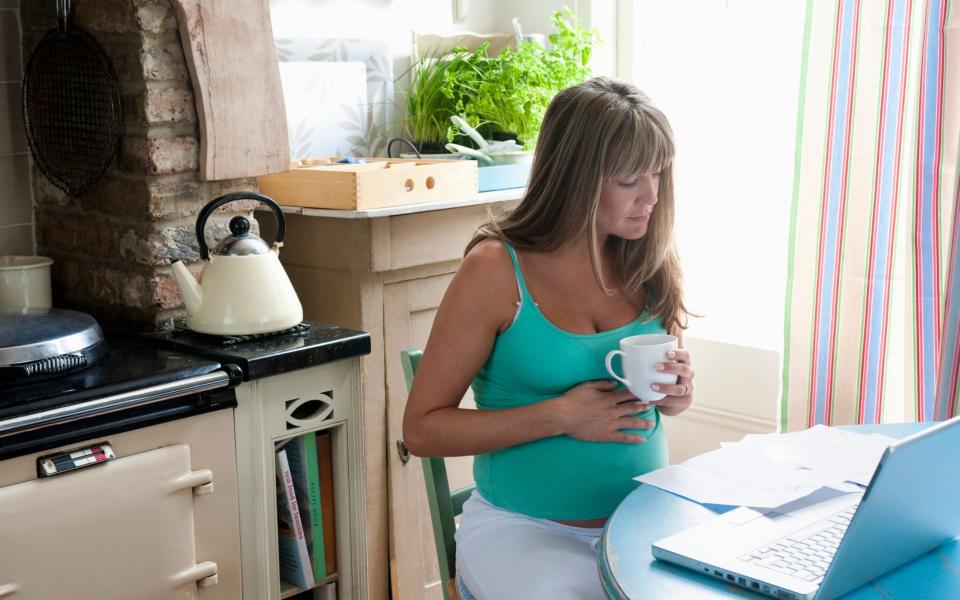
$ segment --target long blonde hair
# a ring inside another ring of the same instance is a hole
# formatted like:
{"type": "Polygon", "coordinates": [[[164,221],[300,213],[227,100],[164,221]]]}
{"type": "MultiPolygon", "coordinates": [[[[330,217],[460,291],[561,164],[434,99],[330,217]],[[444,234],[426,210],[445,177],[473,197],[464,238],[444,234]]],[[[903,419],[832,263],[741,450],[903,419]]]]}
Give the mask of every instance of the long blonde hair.
{"type": "Polygon", "coordinates": [[[633,241],[611,236],[615,275],[628,299],[652,317],[659,317],[667,331],[686,328],[689,312],[682,301],[682,275],[673,237],[674,207],[672,164],[674,153],[673,133],[666,118],[639,89],[628,83],[604,77],[597,77],[558,93],[547,109],[537,144],[527,190],[519,205],[507,215],[481,226],[466,248],[465,254],[480,241],[490,238],[500,239],[518,248],[539,251],[551,251],[585,234],[589,236],[591,260],[595,277],[604,291],[612,294],[603,277],[597,231],[597,212],[603,183],[612,179],[660,171],[658,201],[644,237],[633,241]]]}

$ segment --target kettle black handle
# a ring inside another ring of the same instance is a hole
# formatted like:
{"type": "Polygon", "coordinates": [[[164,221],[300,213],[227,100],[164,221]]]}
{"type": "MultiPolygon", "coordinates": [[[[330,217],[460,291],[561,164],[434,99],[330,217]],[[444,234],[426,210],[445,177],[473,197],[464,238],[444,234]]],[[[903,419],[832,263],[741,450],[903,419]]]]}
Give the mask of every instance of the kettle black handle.
{"type": "Polygon", "coordinates": [[[211,201],[200,211],[196,225],[196,233],[200,251],[200,255],[203,260],[209,260],[209,250],[205,241],[204,232],[207,219],[216,209],[230,202],[247,199],[258,201],[269,206],[273,212],[277,223],[277,230],[273,245],[282,244],[285,233],[285,219],[279,205],[272,198],[253,192],[236,192],[221,196],[211,201]]]}

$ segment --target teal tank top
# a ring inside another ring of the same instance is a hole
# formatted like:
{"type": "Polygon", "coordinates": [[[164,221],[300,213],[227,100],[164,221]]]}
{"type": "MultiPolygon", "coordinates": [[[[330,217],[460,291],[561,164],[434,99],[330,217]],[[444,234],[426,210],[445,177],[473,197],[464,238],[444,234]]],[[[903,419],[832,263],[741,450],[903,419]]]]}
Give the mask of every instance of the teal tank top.
{"type": "MultiPolygon", "coordinates": [[[[565,435],[550,437],[475,456],[473,473],[479,493],[493,505],[533,517],[558,520],[576,520],[609,517],[617,506],[639,484],[631,478],[668,464],[667,446],[658,411],[652,407],[638,416],[655,423],[650,430],[624,430],[646,436],[647,442],[636,444],[581,441],[565,435]]],[[[472,383],[477,409],[494,410],[524,406],[560,396],[572,387],[589,380],[612,380],[604,365],[604,358],[610,350],[618,348],[620,338],[632,335],[665,332],[659,319],[644,320],[645,314],[625,326],[594,334],[576,334],[558,328],[542,314],[527,290],[514,249],[506,243],[513,263],[520,293],[520,307],[513,323],[497,337],[490,355],[472,383]]]]}

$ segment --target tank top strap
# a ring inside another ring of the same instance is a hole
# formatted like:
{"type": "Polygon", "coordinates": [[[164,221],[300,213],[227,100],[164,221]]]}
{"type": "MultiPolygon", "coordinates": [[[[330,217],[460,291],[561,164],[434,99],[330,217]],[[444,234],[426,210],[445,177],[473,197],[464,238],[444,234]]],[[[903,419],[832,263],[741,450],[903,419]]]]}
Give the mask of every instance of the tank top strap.
{"type": "Polygon", "coordinates": [[[514,268],[520,296],[521,302],[528,298],[532,303],[533,302],[526,285],[515,250],[512,245],[507,242],[502,240],[511,258],[514,268]]]}

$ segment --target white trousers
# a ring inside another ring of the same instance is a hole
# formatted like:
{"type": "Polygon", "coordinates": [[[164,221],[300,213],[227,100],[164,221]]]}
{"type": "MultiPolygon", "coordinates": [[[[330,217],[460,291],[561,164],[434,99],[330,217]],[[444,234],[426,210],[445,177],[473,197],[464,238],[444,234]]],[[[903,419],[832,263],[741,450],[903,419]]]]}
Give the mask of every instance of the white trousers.
{"type": "Polygon", "coordinates": [[[475,491],[464,505],[462,520],[456,532],[456,562],[458,582],[463,600],[602,600],[606,598],[599,578],[596,549],[602,529],[567,526],[550,520],[534,518],[493,506],[475,491]]]}

